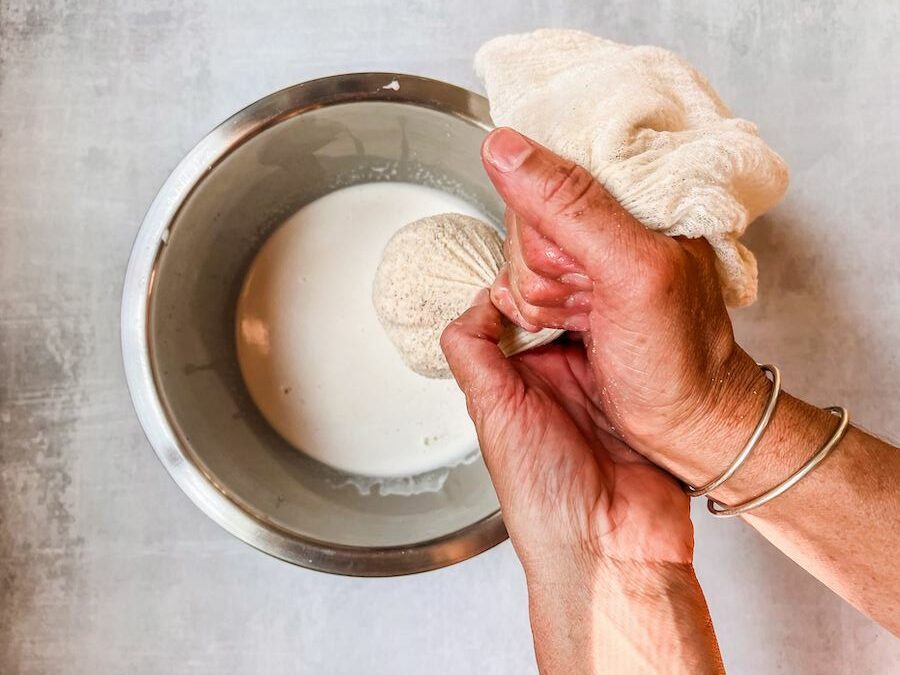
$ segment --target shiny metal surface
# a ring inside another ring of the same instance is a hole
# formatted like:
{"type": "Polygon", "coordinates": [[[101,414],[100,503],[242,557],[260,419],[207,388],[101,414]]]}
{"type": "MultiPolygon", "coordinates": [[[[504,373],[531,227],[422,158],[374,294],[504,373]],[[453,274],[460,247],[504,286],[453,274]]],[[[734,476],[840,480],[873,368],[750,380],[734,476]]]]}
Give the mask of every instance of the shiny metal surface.
{"type": "Polygon", "coordinates": [[[439,187],[473,202],[492,218],[500,218],[501,205],[481,169],[477,149],[490,124],[486,99],[460,88],[424,78],[386,73],[362,73],[323,78],[278,91],[245,108],[212,131],[179,163],[150,206],[133,246],[124,285],[121,320],[122,351],[129,390],[144,431],[166,470],[197,506],[229,532],[258,549],[289,562],[322,571],[359,576],[385,576],[412,573],[445,566],[478,554],[507,537],[483,462],[453,469],[440,493],[408,497],[363,496],[350,487],[337,487],[341,476],[292,449],[265,424],[245,393],[233,352],[233,307],[245,268],[266,236],[288,215],[315,198],[340,187],[375,180],[404,180],[439,187]]]}
{"type": "Polygon", "coordinates": [[[729,466],[717,477],[698,487],[686,484],[685,491],[690,497],[697,497],[705,495],[719,487],[734,475],[750,455],[757,445],[767,429],[780,396],[781,388],[781,372],[776,366],[769,364],[758,364],[761,369],[772,378],[772,387],[762,415],[754,430],[742,449],[729,466]]]}
{"type": "Polygon", "coordinates": [[[841,441],[846,433],[849,426],[849,412],[841,406],[832,406],[824,409],[840,418],[839,422],[834,432],[807,462],[785,480],[763,493],[743,503],[731,506],[726,505],[712,498],[707,498],[707,511],[716,517],[723,518],[734,517],[751,511],[762,506],[780,496],[789,490],[822,463],[841,441]]]}

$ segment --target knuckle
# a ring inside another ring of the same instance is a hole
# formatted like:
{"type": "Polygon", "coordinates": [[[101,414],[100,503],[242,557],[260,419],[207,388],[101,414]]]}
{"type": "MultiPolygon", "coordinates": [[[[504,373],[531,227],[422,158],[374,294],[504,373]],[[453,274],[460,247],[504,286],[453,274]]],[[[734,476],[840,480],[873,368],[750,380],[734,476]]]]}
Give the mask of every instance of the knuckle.
{"type": "Polygon", "coordinates": [[[498,279],[490,289],[490,298],[493,305],[502,311],[507,307],[509,296],[510,295],[508,287],[504,284],[500,284],[498,279]]]}
{"type": "Polygon", "coordinates": [[[589,196],[595,183],[594,179],[587,170],[572,161],[563,165],[556,167],[545,177],[543,188],[543,197],[546,202],[554,205],[559,212],[581,204],[589,196]]]}
{"type": "Polygon", "coordinates": [[[445,355],[452,353],[459,340],[461,330],[457,319],[449,323],[442,332],[439,340],[440,346],[445,355]]]}
{"type": "Polygon", "coordinates": [[[666,259],[646,267],[646,273],[640,277],[641,281],[640,288],[645,294],[653,296],[663,296],[671,294],[679,285],[683,276],[681,266],[677,261],[666,259]]]}
{"type": "Polygon", "coordinates": [[[528,241],[523,241],[520,247],[520,251],[522,259],[526,266],[531,270],[537,272],[548,266],[548,252],[546,244],[538,240],[530,240],[528,241]]]}
{"type": "Polygon", "coordinates": [[[518,285],[520,294],[522,298],[526,303],[535,304],[540,302],[544,299],[545,291],[545,286],[543,281],[540,277],[534,276],[529,276],[521,279],[518,285]]]}
{"type": "Polygon", "coordinates": [[[520,288],[520,293],[525,303],[534,305],[541,301],[541,295],[538,289],[529,285],[520,288]]]}
{"type": "Polygon", "coordinates": [[[525,320],[536,325],[541,325],[542,321],[542,312],[540,308],[526,304],[519,307],[520,313],[525,320]]]}

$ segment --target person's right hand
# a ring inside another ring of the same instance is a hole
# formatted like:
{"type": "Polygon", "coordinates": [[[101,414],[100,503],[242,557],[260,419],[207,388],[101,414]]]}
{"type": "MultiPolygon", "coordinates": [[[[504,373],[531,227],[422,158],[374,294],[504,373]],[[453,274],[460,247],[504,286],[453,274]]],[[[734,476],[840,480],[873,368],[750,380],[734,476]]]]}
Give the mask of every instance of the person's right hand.
{"type": "Polygon", "coordinates": [[[651,231],[629,214],[587,171],[512,130],[503,127],[491,133],[482,146],[487,173],[508,206],[506,251],[509,260],[492,288],[492,300],[507,317],[526,328],[557,327],[584,332],[585,344],[598,386],[599,405],[610,424],[609,430],[640,452],[660,462],[660,452],[689,453],[696,443],[710,440],[710,435],[724,420],[745,417],[755,423],[769,387],[760,368],[736,345],[719,284],[714,254],[705,240],[673,239],[651,231]]]}

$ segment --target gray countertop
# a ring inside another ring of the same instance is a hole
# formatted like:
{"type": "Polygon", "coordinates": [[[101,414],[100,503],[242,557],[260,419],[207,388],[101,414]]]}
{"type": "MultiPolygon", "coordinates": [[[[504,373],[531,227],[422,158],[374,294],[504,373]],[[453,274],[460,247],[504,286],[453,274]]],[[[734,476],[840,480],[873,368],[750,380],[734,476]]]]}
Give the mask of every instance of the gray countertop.
{"type": "MultiPolygon", "coordinates": [[[[478,44],[496,34],[546,26],[578,27],[625,42],[654,43],[680,51],[702,70],[737,114],[753,120],[792,168],[792,185],[784,204],[752,228],[747,240],[762,268],[760,301],[735,315],[738,339],[755,357],[782,365],[787,389],[820,404],[846,404],[856,421],[891,438],[900,435],[900,308],[900,187],[897,168],[900,146],[900,4],[885,2],[558,2],[502,0],[473,2],[329,0],[239,3],[132,0],[117,3],[5,0],[0,12],[0,673],[534,673],[523,575],[509,543],[453,568],[408,578],[367,580],[323,576],[269,558],[227,535],[190,504],[163,471],[141,433],[125,389],[118,344],[119,295],[128,252],[146,206],[178,159],[217,122],[275,89],[318,76],[360,69],[418,73],[478,89],[470,63],[478,44]]],[[[732,673],[887,673],[900,667],[899,643],[807,575],[742,523],[711,520],[696,504],[697,569],[709,601],[727,666],[732,673]]]]}

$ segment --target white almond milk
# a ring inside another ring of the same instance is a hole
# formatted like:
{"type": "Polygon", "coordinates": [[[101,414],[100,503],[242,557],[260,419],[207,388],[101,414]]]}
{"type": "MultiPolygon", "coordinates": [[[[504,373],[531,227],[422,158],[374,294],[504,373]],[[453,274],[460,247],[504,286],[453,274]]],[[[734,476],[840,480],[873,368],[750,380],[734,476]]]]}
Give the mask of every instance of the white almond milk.
{"type": "Polygon", "coordinates": [[[477,449],[476,435],[466,412],[464,398],[453,380],[431,380],[411,372],[404,364],[378,322],[371,300],[372,282],[385,244],[398,229],[414,220],[439,213],[454,212],[485,218],[467,202],[435,189],[412,184],[387,182],[363,184],[339,190],[308,204],[278,228],[262,247],[246,276],[237,307],[237,352],[244,380],[256,404],[272,426],[294,446],[323,463],[352,474],[377,477],[411,476],[457,463],[477,449]]]}

